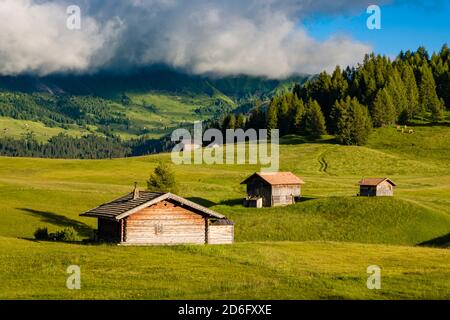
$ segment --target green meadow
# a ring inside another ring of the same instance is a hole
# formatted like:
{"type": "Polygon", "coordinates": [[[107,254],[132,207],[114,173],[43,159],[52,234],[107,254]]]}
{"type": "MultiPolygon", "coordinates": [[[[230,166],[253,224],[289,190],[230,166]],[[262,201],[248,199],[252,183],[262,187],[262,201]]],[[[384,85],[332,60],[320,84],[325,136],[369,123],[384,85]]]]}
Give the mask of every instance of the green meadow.
{"type": "Polygon", "coordinates": [[[304,200],[290,207],[259,209],[245,208],[240,204],[246,190],[239,182],[260,168],[255,165],[187,165],[173,166],[179,185],[180,195],[224,214],[235,222],[235,245],[222,246],[124,247],[104,245],[90,245],[34,241],[33,234],[38,227],[48,227],[50,232],[72,226],[81,237],[89,237],[96,225],[96,220],[78,217],[80,213],[132,190],[133,182],[137,181],[142,188],[158,161],[170,161],[170,154],[111,160],[67,160],[0,158],[0,277],[3,288],[0,293],[0,299],[345,299],[450,299],[450,126],[417,126],[413,134],[401,133],[395,127],[376,129],[366,147],[349,147],[335,144],[331,137],[310,141],[294,136],[286,137],[280,141],[280,170],[294,172],[306,182],[302,190],[304,200]],[[398,184],[394,198],[357,198],[359,180],[364,177],[389,177],[398,184]],[[371,265],[379,265],[382,271],[382,289],[370,290],[366,288],[367,267],[371,265]],[[65,285],[68,265],[80,265],[82,290],[68,290],[65,285]]]}

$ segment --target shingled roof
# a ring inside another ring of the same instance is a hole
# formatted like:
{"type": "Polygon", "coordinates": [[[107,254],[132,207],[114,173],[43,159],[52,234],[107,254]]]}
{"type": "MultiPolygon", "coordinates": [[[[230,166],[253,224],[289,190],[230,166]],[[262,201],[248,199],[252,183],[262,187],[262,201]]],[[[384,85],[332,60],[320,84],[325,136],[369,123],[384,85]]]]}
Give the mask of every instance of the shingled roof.
{"type": "Polygon", "coordinates": [[[241,184],[246,184],[252,179],[256,176],[262,179],[266,182],[271,185],[294,185],[305,184],[305,182],[290,172],[280,172],[272,173],[268,172],[266,173],[261,172],[259,173],[255,173],[243,181],[241,184]]]}
{"type": "Polygon", "coordinates": [[[171,200],[211,217],[224,220],[225,216],[211,210],[186,199],[170,193],[160,193],[144,191],[138,192],[139,197],[135,197],[133,192],[115,200],[101,205],[80,215],[80,216],[111,219],[114,220],[120,220],[147,207],[165,200],[171,200]]]}
{"type": "Polygon", "coordinates": [[[359,181],[359,185],[364,186],[377,186],[381,183],[385,181],[388,181],[391,185],[396,186],[396,185],[391,179],[387,178],[366,178],[359,181]]]}

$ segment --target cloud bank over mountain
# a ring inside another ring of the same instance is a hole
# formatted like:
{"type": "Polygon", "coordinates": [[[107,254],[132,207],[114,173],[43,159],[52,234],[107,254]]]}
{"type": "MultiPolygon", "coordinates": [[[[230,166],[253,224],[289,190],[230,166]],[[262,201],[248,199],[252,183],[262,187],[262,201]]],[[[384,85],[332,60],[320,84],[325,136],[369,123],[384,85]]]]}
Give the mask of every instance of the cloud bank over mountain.
{"type": "Polygon", "coordinates": [[[334,36],[324,41],[317,41],[309,35],[303,23],[304,19],[317,15],[350,14],[362,14],[370,1],[276,0],[221,1],[217,0],[80,0],[76,1],[42,0],[0,0],[0,75],[14,75],[26,73],[43,75],[59,72],[92,72],[101,69],[125,70],[155,64],[164,64],[196,74],[238,75],[243,74],[273,78],[282,78],[295,73],[314,73],[334,68],[337,64],[344,65],[353,64],[361,60],[364,54],[371,51],[370,45],[361,43],[341,35],[334,36]],[[81,30],[69,30],[66,25],[68,15],[66,11],[69,5],[78,5],[81,9],[81,30]]]}

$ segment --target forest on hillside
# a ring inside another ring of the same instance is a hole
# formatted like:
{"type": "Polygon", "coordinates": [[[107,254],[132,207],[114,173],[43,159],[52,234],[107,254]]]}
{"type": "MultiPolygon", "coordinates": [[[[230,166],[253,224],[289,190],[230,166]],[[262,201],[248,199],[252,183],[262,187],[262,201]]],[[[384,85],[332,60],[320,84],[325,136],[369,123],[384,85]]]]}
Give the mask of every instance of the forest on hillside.
{"type": "MultiPolygon", "coordinates": [[[[280,129],[280,135],[296,134],[315,138],[327,134],[334,135],[339,143],[347,145],[365,145],[373,128],[396,124],[404,125],[416,120],[432,124],[445,122],[445,110],[450,108],[450,50],[445,44],[440,51],[431,55],[422,46],[416,51],[401,52],[392,62],[388,57],[374,54],[367,55],[361,64],[343,69],[339,66],[330,74],[323,72],[304,83],[298,83],[290,90],[275,90],[269,100],[258,94],[232,111],[223,106],[220,102],[208,111],[230,112],[222,117],[211,119],[206,127],[225,129],[280,129]]],[[[117,111],[113,107],[114,102],[100,97],[88,96],[58,96],[47,94],[32,94],[20,92],[0,92],[0,115],[17,119],[36,119],[50,126],[68,126],[73,123],[87,128],[91,125],[98,127],[103,136],[92,134],[80,137],[73,137],[63,134],[50,138],[47,142],[38,142],[30,131],[20,139],[5,137],[0,138],[0,155],[13,156],[90,159],[135,156],[166,151],[171,148],[170,135],[159,139],[148,139],[144,137],[125,141],[111,131],[111,126],[127,128],[131,125],[126,114],[117,111]]],[[[127,96],[123,93],[120,104],[127,105],[127,96]]],[[[226,85],[216,80],[226,92],[226,85]]],[[[197,108],[196,113],[206,112],[197,108]]]]}
{"type": "Polygon", "coordinates": [[[423,46],[416,51],[401,52],[395,60],[391,61],[388,57],[374,54],[366,55],[363,62],[355,67],[343,69],[338,65],[332,74],[324,72],[302,86],[296,85],[292,92],[274,96],[265,108],[260,101],[255,101],[255,106],[248,114],[234,113],[227,115],[217,126],[223,129],[254,128],[280,129],[280,135],[295,134],[317,137],[328,133],[334,135],[340,143],[350,145],[365,145],[372,128],[396,124],[403,125],[410,123],[414,119],[419,119],[433,124],[443,120],[446,108],[450,108],[450,51],[446,43],[439,52],[430,55],[423,46]]]}

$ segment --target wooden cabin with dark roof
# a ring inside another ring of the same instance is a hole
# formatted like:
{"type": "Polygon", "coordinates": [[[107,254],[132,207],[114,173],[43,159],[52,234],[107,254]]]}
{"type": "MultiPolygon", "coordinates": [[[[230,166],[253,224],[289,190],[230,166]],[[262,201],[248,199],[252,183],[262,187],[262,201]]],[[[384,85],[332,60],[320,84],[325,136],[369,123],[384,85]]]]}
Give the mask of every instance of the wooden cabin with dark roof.
{"type": "Polygon", "coordinates": [[[391,179],[387,178],[366,178],[359,181],[360,191],[359,196],[394,196],[394,189],[396,185],[391,179]]]}
{"type": "Polygon", "coordinates": [[[140,191],[136,188],[133,192],[111,202],[99,206],[80,215],[80,216],[98,218],[98,240],[126,245],[164,245],[187,244],[231,244],[234,240],[234,224],[222,215],[186,199],[170,193],[160,193],[144,191],[140,191]]]}
{"type": "Polygon", "coordinates": [[[255,208],[289,205],[299,201],[301,196],[301,187],[305,182],[290,172],[265,173],[261,172],[259,173],[255,173],[246,179],[241,184],[247,184],[247,197],[244,201],[244,205],[248,207],[257,207],[255,208]]]}

